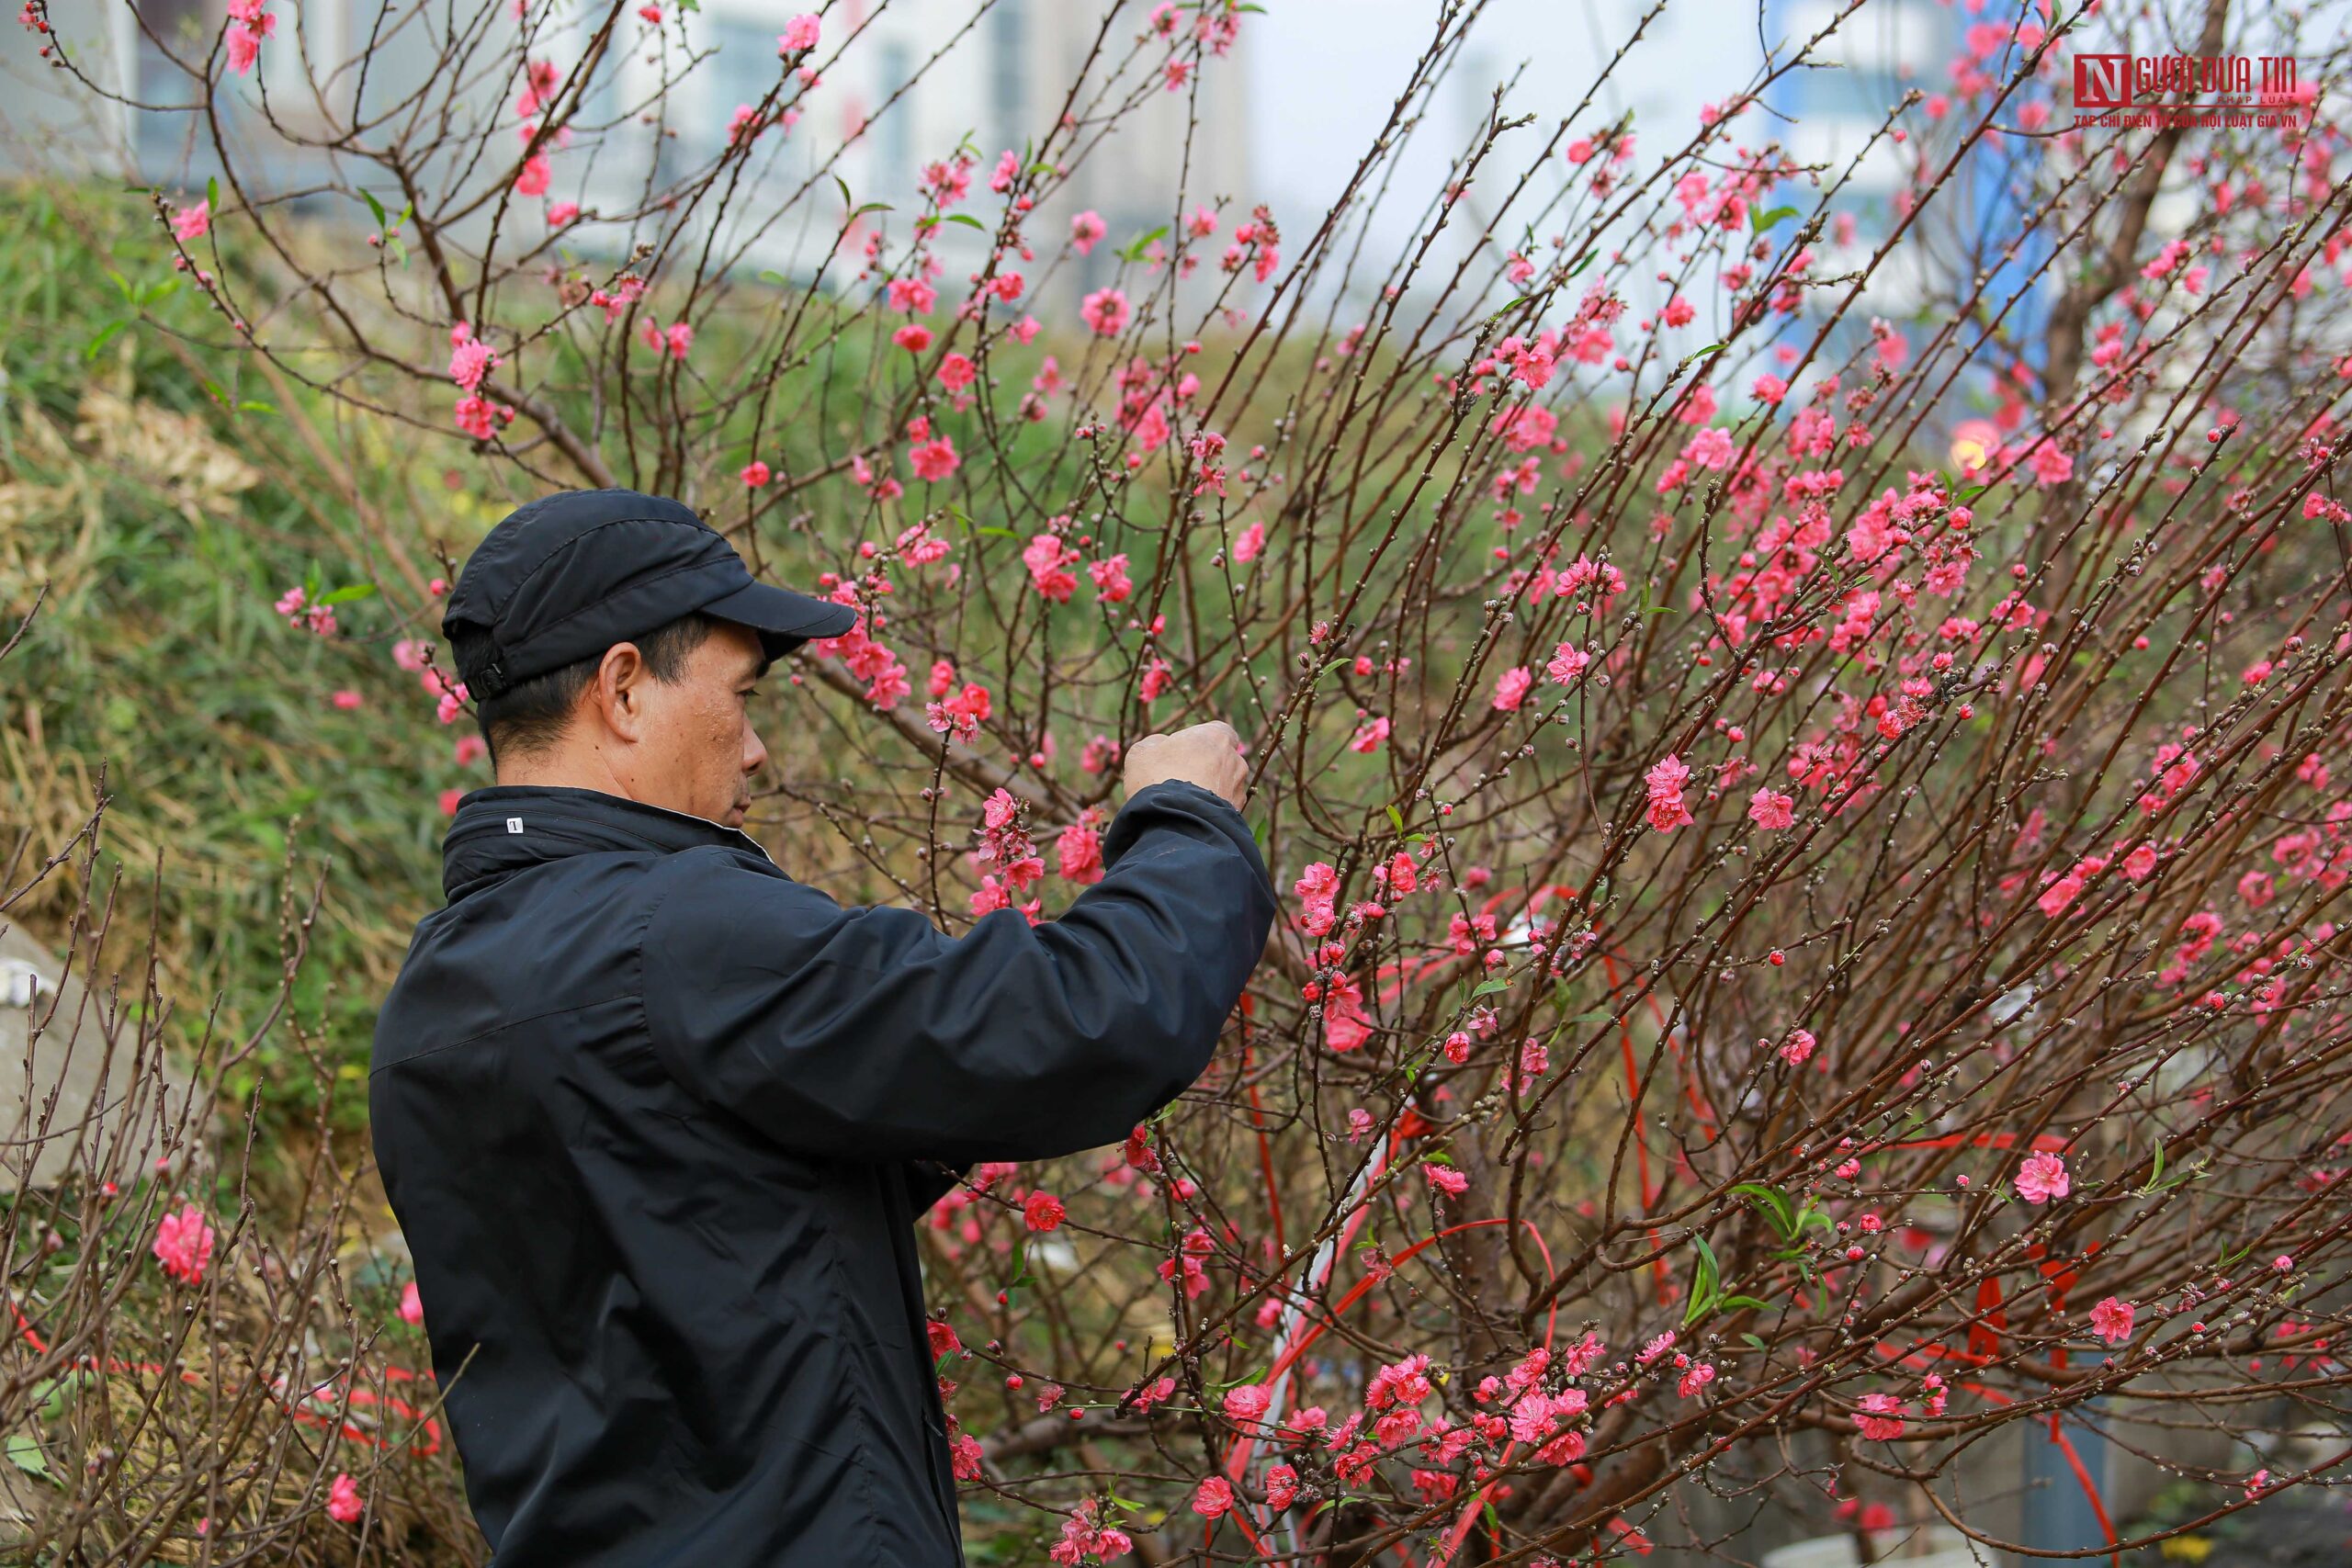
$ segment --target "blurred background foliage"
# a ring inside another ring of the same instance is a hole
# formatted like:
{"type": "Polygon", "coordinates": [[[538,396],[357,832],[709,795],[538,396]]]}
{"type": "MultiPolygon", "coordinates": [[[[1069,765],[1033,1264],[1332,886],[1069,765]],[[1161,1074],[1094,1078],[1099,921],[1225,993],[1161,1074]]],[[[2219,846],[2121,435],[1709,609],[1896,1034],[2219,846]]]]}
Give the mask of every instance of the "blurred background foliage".
{"type": "MultiPolygon", "coordinates": [[[[288,888],[300,907],[322,879],[324,902],[285,1019],[218,1082],[224,1123],[253,1104],[266,1137],[230,1139],[250,1156],[188,1177],[208,1213],[230,1217],[250,1198],[274,1236],[315,1236],[315,1254],[339,1258],[365,1321],[384,1325],[368,1357],[420,1364],[424,1336],[396,1314],[408,1270],[376,1191],[324,1232],[296,1229],[320,1204],[316,1156],[355,1168],[367,1151],[365,1076],[375,1008],[435,888],[440,789],[468,781],[429,700],[389,652],[424,592],[368,529],[334,453],[373,451],[378,497],[434,476],[401,472],[394,446],[261,385],[237,385],[232,356],[202,346],[221,326],[174,277],[150,211],[137,196],[17,185],[0,188],[0,293],[11,321],[0,389],[0,641],[40,607],[0,673],[0,851],[9,888],[75,841],[101,795],[107,803],[92,874],[78,852],[1,918],[62,956],[85,891],[115,910],[101,953],[73,956],[103,1006],[114,975],[134,1011],[150,952],[171,1014],[162,1038],[186,1060],[209,1027],[239,1043],[268,1020],[280,996],[288,888]],[[283,591],[314,574],[340,586],[383,577],[394,586],[339,606],[349,637],[325,640],[294,629],[273,608],[283,591]]],[[[107,1339],[142,1345],[148,1323],[186,1328],[146,1251],[169,1179],[130,1185],[117,1206],[9,1202],[22,1258],[42,1258],[40,1237],[56,1235],[46,1268],[12,1274],[12,1291],[64,1314],[81,1258],[119,1253],[145,1264],[107,1339]]],[[[133,1406],[163,1397],[145,1378],[85,1378],[73,1400],[51,1400],[38,1428],[61,1454],[74,1430],[141,1431],[130,1458],[141,1473],[170,1473],[133,1406]]],[[[276,1254],[270,1287],[248,1253],[217,1310],[246,1345],[266,1352],[271,1289],[304,1267],[300,1240],[276,1254]]],[[[243,1399],[232,1359],[198,1340],[155,1354],[243,1399]]],[[[420,1495],[459,1497],[453,1462],[414,1466],[420,1495]]],[[[349,1325],[323,1319],[292,1330],[349,1351],[349,1325]]],[[[40,1448],[9,1452],[32,1484],[40,1448]]],[[[403,540],[430,570],[414,525],[403,540]]],[[[154,1497],[129,1487],[134,1513],[154,1497]]]]}
{"type": "MultiPolygon", "coordinates": [[[[274,999],[281,970],[280,904],[291,855],[303,886],[324,865],[327,904],[296,994],[299,1017],[322,1035],[345,1079],[363,1080],[375,1004],[399,964],[413,920],[436,903],[442,790],[489,783],[486,764],[458,765],[454,743],[468,726],[436,724],[432,702],[390,654],[394,638],[434,635],[423,586],[437,570],[427,538],[478,534],[501,504],[447,487],[428,445],[392,438],[281,385],[237,384],[231,355],[205,346],[222,328],[190,290],[144,298],[145,324],[109,330],[133,297],[173,276],[151,217],[138,197],[17,186],[0,192],[0,285],[12,322],[0,410],[0,602],[14,623],[47,588],[40,611],[0,682],[0,769],[6,769],[6,852],[37,864],[72,839],[101,792],[110,797],[98,875],[119,879],[118,934],[157,929],[184,1045],[219,997],[219,1028],[234,1036],[251,1028],[274,999]],[[293,629],[273,608],[280,593],[308,580],[328,590],[368,584],[377,590],[336,606],[343,635],[325,639],[293,629]]],[[[58,941],[80,883],[55,876],[12,916],[42,940],[58,941]]],[[[271,1064],[291,1037],[276,1032],[254,1059],[266,1095],[271,1064]]],[[[352,1095],[344,1108],[358,1126],[365,1095],[352,1095]]]]}

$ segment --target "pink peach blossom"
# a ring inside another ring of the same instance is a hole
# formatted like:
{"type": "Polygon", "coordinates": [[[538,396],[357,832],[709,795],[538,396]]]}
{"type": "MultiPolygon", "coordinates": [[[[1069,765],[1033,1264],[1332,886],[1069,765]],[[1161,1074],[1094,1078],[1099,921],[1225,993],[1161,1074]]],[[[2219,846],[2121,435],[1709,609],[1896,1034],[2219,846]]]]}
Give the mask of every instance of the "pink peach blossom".
{"type": "Polygon", "coordinates": [[[200,1208],[189,1201],[176,1213],[166,1214],[159,1224],[151,1249],[169,1277],[192,1285],[202,1279],[210,1259],[215,1241],[215,1231],[200,1208]]]}
{"type": "Polygon", "coordinates": [[[1086,296],[1080,309],[1080,316],[1098,335],[1117,336],[1129,321],[1130,306],[1123,290],[1106,287],[1086,296]]]}
{"type": "Polygon", "coordinates": [[[2070,1190],[2070,1179],[2063,1159],[2057,1155],[2046,1152],[2037,1152],[2026,1156],[2015,1179],[2016,1191],[2028,1202],[2036,1204],[2064,1198],[2070,1190]]]}

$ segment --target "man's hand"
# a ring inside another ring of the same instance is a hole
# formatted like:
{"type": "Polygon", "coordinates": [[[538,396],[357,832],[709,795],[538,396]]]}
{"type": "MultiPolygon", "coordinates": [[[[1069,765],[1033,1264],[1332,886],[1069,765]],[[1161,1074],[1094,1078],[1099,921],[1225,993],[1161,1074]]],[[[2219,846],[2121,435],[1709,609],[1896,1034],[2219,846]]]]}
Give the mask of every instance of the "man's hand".
{"type": "Polygon", "coordinates": [[[1169,734],[1152,734],[1130,745],[1125,756],[1124,781],[1129,797],[1152,784],[1171,780],[1185,780],[1210,790],[1238,808],[1245,801],[1248,768],[1239,752],[1240,742],[1235,730],[1224,721],[1208,721],[1169,734]]]}

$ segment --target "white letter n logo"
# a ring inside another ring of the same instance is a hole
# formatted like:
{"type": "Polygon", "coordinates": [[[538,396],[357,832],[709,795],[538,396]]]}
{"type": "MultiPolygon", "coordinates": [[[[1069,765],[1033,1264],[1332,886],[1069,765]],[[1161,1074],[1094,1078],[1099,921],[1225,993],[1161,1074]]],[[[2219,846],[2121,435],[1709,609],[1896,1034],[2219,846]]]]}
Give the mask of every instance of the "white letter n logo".
{"type": "Polygon", "coordinates": [[[2082,54],[2075,56],[2075,97],[2077,109],[2117,108],[2130,107],[2129,82],[2132,57],[2127,54],[2082,54]]]}

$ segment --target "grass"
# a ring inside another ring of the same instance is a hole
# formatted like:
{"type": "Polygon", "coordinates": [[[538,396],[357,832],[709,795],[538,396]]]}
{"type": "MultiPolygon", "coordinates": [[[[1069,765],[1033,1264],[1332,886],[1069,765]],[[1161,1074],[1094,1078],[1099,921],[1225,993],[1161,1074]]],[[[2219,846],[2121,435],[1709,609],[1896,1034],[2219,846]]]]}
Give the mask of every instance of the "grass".
{"type": "MultiPolygon", "coordinates": [[[[6,776],[5,840],[37,863],[74,834],[102,787],[108,800],[98,879],[122,878],[113,961],[131,956],[120,936],[153,922],[184,1046],[217,995],[224,1029],[242,1035],[274,1001],[281,971],[279,899],[288,873],[302,884],[326,870],[327,905],[297,992],[298,1014],[353,1079],[363,1075],[376,1001],[398,967],[413,920],[436,902],[441,789],[488,781],[483,768],[461,769],[421,689],[389,658],[389,639],[410,631],[387,593],[344,607],[348,635],[329,641],[291,630],[273,607],[284,589],[316,572],[335,582],[390,579],[342,480],[306,447],[286,413],[224,412],[203,389],[201,355],[155,332],[117,332],[89,353],[106,301],[57,287],[104,255],[126,267],[164,266],[123,205],[18,191],[0,216],[13,316],[0,425],[0,609],[10,630],[40,597],[42,602],[0,685],[0,776],[6,776]],[[349,711],[328,701],[336,690],[357,694],[349,711]]],[[[58,877],[11,914],[34,935],[55,943],[78,890],[74,877],[58,877]]],[[[232,1089],[268,1089],[281,1038],[273,1036],[232,1089]]],[[[191,333],[205,328],[196,303],[174,298],[155,312],[191,333]]]]}

